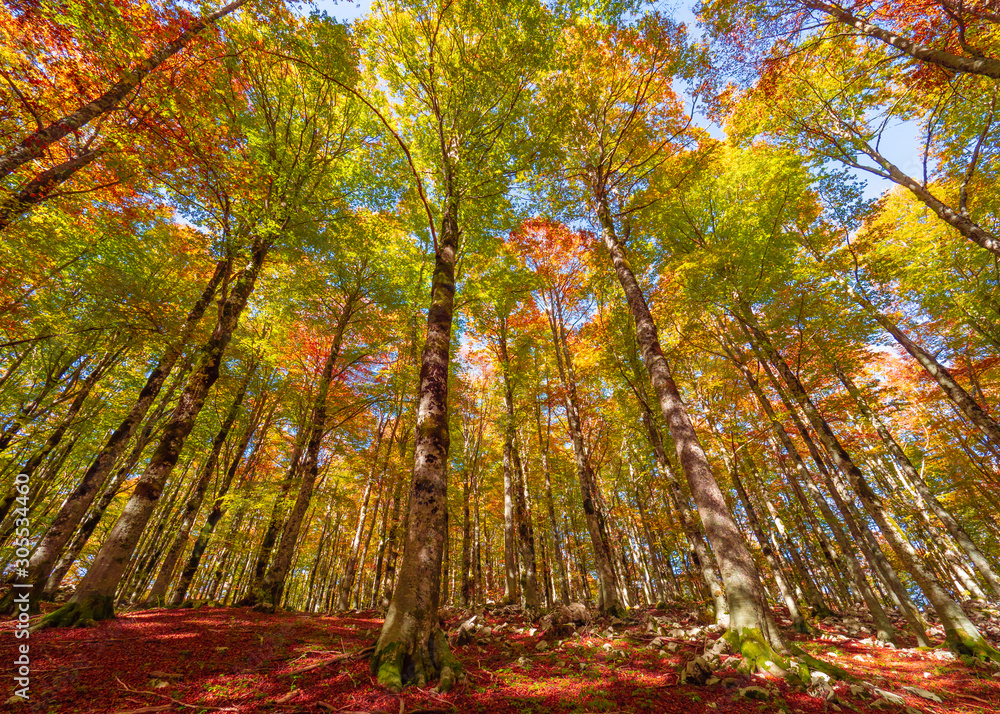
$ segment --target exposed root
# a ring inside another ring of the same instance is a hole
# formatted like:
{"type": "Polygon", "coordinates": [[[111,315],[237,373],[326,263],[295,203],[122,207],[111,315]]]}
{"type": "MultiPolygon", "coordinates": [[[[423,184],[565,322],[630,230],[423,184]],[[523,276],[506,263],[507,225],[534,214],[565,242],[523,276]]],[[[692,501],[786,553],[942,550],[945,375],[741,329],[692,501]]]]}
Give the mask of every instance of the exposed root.
{"type": "Polygon", "coordinates": [[[438,679],[437,691],[448,692],[454,684],[461,681],[464,677],[461,664],[451,651],[444,630],[435,629],[426,643],[409,649],[405,643],[397,641],[389,643],[376,650],[371,660],[371,671],[381,685],[393,692],[400,692],[405,685],[413,684],[419,687],[425,687],[430,680],[438,679]]]}
{"type": "Polygon", "coordinates": [[[734,651],[742,656],[742,663],[739,668],[749,673],[762,672],[777,677],[786,677],[791,667],[789,657],[775,649],[763,635],[759,628],[744,628],[740,631],[728,630],[724,636],[734,651]]]}
{"type": "Polygon", "coordinates": [[[792,644],[790,648],[796,658],[806,666],[807,670],[807,683],[811,678],[808,674],[808,670],[818,671],[824,673],[832,679],[846,681],[854,681],[854,678],[845,670],[831,663],[815,658],[804,651],[796,645],[792,644]]]}
{"type": "Polygon", "coordinates": [[[58,609],[42,618],[34,629],[38,630],[56,627],[88,627],[101,620],[111,619],[115,617],[113,596],[92,595],[77,601],[75,598],[58,609]]]}
{"type": "Polygon", "coordinates": [[[985,641],[983,637],[974,638],[963,632],[955,630],[946,630],[945,644],[952,650],[963,657],[1000,663],[1000,651],[985,641]]]}

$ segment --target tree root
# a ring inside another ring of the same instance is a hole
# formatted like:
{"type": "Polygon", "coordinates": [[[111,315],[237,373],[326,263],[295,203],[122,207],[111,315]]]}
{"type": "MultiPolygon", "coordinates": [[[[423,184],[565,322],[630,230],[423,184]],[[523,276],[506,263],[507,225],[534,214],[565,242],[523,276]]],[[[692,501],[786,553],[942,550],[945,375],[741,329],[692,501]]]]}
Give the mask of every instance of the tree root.
{"type": "Polygon", "coordinates": [[[775,649],[763,635],[759,628],[744,628],[738,631],[731,629],[726,632],[724,637],[734,652],[739,654],[743,657],[740,669],[748,673],[763,672],[778,677],[785,677],[791,668],[789,657],[775,649]]]}
{"type": "Polygon", "coordinates": [[[431,680],[438,678],[437,692],[448,692],[455,683],[462,681],[464,676],[461,664],[451,651],[445,633],[440,629],[435,629],[425,644],[418,644],[411,649],[404,643],[399,641],[391,642],[376,650],[371,659],[371,671],[379,683],[393,692],[398,692],[409,683],[423,688],[431,680]]]}
{"type": "Polygon", "coordinates": [[[1000,663],[1000,650],[992,646],[981,637],[974,638],[963,632],[955,630],[946,630],[945,644],[953,651],[964,658],[976,659],[1000,663]]]}
{"type": "Polygon", "coordinates": [[[760,672],[773,676],[783,678],[793,684],[800,684],[808,688],[812,683],[812,671],[821,672],[832,679],[851,681],[852,678],[847,671],[834,665],[811,656],[795,645],[791,645],[788,652],[781,652],[771,645],[758,628],[744,628],[741,632],[729,631],[723,636],[735,652],[741,655],[743,659],[740,669],[750,674],[760,672]]]}
{"type": "Polygon", "coordinates": [[[34,629],[39,630],[55,627],[88,627],[101,620],[111,619],[115,617],[113,597],[109,596],[94,595],[86,597],[79,601],[74,599],[41,619],[34,629]]]}
{"type": "Polygon", "coordinates": [[[824,673],[832,679],[844,681],[854,681],[854,677],[850,675],[847,671],[831,663],[816,658],[810,655],[794,644],[791,644],[790,649],[797,659],[806,665],[808,669],[824,673]]]}

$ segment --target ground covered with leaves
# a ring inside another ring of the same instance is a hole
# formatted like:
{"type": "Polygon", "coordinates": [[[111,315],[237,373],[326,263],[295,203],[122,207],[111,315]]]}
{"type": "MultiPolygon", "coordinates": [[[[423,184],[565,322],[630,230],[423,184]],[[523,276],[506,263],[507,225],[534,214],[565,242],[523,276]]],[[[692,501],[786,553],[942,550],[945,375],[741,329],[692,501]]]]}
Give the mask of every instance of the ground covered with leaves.
{"type": "MultiPolygon", "coordinates": [[[[955,658],[948,650],[884,646],[872,640],[863,617],[827,618],[814,634],[791,637],[804,651],[848,670],[854,681],[836,682],[817,675],[810,687],[792,686],[782,680],[740,675],[737,660],[718,643],[719,628],[703,626],[684,608],[642,612],[623,620],[579,620],[576,624],[546,618],[537,624],[524,621],[511,610],[496,609],[478,613],[447,611],[444,618],[455,650],[466,668],[467,680],[446,694],[410,687],[395,696],[374,684],[366,656],[382,624],[376,612],[328,616],[286,613],[264,614],[245,609],[205,606],[194,609],[134,611],[88,628],[39,631],[31,635],[31,700],[0,706],[11,711],[119,713],[173,712],[299,712],[384,713],[453,712],[524,713],[644,712],[697,714],[701,712],[886,712],[942,714],[986,714],[1000,710],[1000,679],[995,668],[955,658]],[[684,667],[696,657],[709,658],[712,674],[703,685],[681,682],[684,667]]],[[[17,644],[8,621],[0,645],[0,660],[11,670],[17,644]]],[[[997,622],[985,615],[984,628],[996,641],[997,622]]]]}

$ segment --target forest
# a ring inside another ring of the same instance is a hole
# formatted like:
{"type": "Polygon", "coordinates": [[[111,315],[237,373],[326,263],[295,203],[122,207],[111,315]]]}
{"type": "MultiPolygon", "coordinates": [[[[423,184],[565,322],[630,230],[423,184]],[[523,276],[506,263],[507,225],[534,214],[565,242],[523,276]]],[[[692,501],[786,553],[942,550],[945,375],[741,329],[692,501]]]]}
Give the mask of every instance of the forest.
{"type": "Polygon", "coordinates": [[[978,714],[1000,711],[1000,121],[1000,6],[985,0],[710,0],[675,5],[644,0],[376,0],[356,6],[327,0],[4,0],[0,5],[0,630],[1,709],[14,712],[345,712],[349,714],[707,712],[978,714]]]}

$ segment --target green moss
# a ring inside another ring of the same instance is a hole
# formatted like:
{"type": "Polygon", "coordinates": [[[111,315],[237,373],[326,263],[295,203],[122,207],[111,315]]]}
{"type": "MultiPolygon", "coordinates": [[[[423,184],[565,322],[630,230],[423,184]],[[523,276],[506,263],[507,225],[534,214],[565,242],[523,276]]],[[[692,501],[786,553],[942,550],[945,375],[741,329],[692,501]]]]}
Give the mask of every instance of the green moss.
{"type": "Polygon", "coordinates": [[[432,634],[428,642],[416,646],[411,653],[405,643],[400,641],[392,642],[377,650],[370,663],[372,674],[380,684],[393,692],[398,692],[411,683],[422,688],[433,679],[438,678],[437,691],[446,692],[456,683],[463,680],[463,669],[460,662],[451,652],[445,633],[437,628],[432,634]]]}
{"type": "Polygon", "coordinates": [[[454,684],[462,680],[463,676],[463,669],[460,662],[451,651],[445,633],[438,628],[432,637],[434,655],[439,669],[439,683],[437,687],[439,692],[448,692],[454,684]]]}
{"type": "Polygon", "coordinates": [[[393,692],[398,692],[403,688],[402,675],[402,667],[406,652],[401,642],[394,642],[376,651],[371,660],[371,671],[379,683],[393,692]]]}
{"type": "Polygon", "coordinates": [[[945,643],[951,650],[964,657],[996,662],[1000,662],[1000,651],[989,644],[982,637],[974,638],[961,631],[950,629],[946,631],[945,643]]]}
{"type": "Polygon", "coordinates": [[[72,601],[47,615],[35,626],[35,630],[47,629],[53,627],[84,627],[92,625],[98,621],[114,618],[113,596],[96,595],[87,597],[79,601],[72,601]]]}
{"type": "Polygon", "coordinates": [[[738,632],[731,629],[724,636],[734,651],[740,653],[744,659],[740,668],[750,673],[760,671],[767,672],[776,676],[784,676],[790,668],[789,659],[774,649],[764,637],[759,628],[745,628],[738,632]]]}
{"type": "Polygon", "coordinates": [[[816,658],[810,655],[796,645],[792,644],[790,648],[793,653],[812,670],[822,672],[834,679],[846,681],[855,681],[853,677],[845,670],[832,664],[816,658]]]}

